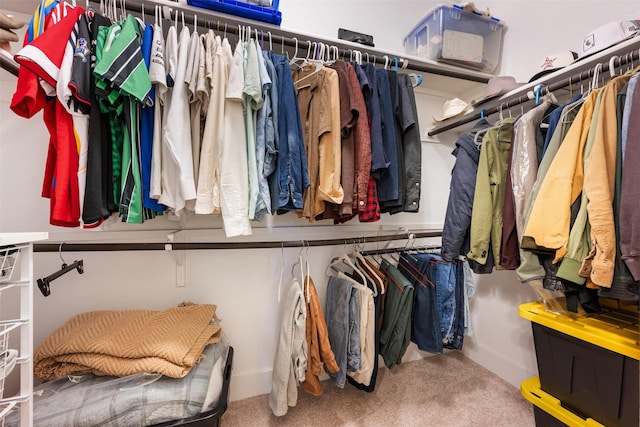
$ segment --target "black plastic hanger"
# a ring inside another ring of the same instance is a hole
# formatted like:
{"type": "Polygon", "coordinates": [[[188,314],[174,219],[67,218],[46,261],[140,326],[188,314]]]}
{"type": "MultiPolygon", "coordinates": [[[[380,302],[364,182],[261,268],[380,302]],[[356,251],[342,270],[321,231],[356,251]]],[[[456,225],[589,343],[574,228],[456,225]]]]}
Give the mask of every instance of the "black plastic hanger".
{"type": "Polygon", "coordinates": [[[37,284],[40,290],[45,297],[50,296],[50,282],[67,273],[75,269],[80,273],[78,274],[83,274],[84,270],[83,264],[83,260],[76,260],[71,264],[67,265],[62,257],[61,252],[63,244],[60,244],[59,251],[60,258],[62,259],[63,263],[60,270],[46,277],[41,279],[37,279],[37,284]]]}

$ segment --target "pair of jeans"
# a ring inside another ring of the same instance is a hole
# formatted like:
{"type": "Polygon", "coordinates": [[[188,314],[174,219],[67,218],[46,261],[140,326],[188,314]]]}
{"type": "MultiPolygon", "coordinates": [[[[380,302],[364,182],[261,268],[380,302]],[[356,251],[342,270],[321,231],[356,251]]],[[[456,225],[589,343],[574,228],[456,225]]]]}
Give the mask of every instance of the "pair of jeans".
{"type": "Polygon", "coordinates": [[[415,343],[420,350],[427,351],[432,353],[439,354],[443,352],[443,346],[440,328],[440,321],[436,301],[436,290],[427,275],[427,269],[429,265],[429,259],[422,258],[418,258],[411,254],[403,253],[400,258],[398,268],[410,281],[414,287],[414,297],[412,315],[412,320],[411,341],[415,343]]]}
{"type": "Polygon", "coordinates": [[[349,325],[350,309],[350,302],[353,286],[350,281],[333,276],[330,276],[327,287],[325,314],[328,332],[329,341],[335,357],[336,362],[341,370],[336,374],[328,373],[331,377],[335,378],[336,384],[339,388],[343,388],[346,381],[347,363],[350,323],[349,325]]]}
{"type": "Polygon", "coordinates": [[[461,260],[457,260],[452,263],[455,276],[455,286],[454,290],[455,308],[450,339],[444,346],[451,349],[461,350],[463,345],[465,326],[465,273],[463,263],[461,260]]]}
{"type": "Polygon", "coordinates": [[[361,369],[361,355],[360,326],[360,297],[358,289],[352,286],[349,302],[349,317],[348,322],[349,326],[347,354],[347,370],[356,371],[361,369]]]}
{"type": "Polygon", "coordinates": [[[443,344],[452,343],[454,335],[454,320],[456,308],[456,273],[454,264],[443,260],[440,255],[434,254],[419,253],[414,255],[417,258],[426,262],[426,275],[431,282],[435,284],[435,300],[436,308],[440,321],[440,327],[441,337],[443,344]]]}

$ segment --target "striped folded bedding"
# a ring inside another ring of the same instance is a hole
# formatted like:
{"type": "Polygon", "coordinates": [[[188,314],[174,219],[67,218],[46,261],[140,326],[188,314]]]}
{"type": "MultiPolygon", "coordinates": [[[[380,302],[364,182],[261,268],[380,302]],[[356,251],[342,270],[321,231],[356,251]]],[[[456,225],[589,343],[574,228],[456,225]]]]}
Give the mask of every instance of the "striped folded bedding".
{"type": "Polygon", "coordinates": [[[36,350],[34,356],[34,376],[44,381],[50,381],[70,375],[91,373],[95,375],[126,376],[143,372],[159,373],[172,378],[183,378],[200,359],[205,345],[220,341],[222,329],[215,321],[215,305],[186,304],[162,311],[142,310],[112,311],[98,311],[82,313],[73,317],[44,340],[36,350]]]}

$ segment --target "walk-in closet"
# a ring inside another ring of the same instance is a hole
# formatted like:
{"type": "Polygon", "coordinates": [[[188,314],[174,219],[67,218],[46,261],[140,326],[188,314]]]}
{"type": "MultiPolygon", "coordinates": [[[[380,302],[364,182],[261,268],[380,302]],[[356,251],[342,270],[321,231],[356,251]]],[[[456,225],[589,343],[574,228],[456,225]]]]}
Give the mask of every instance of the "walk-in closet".
{"type": "Polygon", "coordinates": [[[639,231],[640,89],[636,89],[640,59],[640,13],[635,2],[499,0],[453,3],[406,0],[32,0],[0,1],[0,426],[349,426],[637,426],[640,421],[640,296],[639,231]]]}

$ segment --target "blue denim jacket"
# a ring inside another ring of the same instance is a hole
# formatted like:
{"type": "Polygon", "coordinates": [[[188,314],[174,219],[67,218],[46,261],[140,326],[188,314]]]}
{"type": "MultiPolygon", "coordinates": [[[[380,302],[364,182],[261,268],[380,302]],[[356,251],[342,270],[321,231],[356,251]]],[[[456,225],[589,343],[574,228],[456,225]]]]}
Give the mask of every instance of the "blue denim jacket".
{"type": "Polygon", "coordinates": [[[278,111],[278,90],[277,73],[269,52],[265,50],[263,53],[268,74],[271,80],[270,96],[271,116],[271,126],[265,128],[267,142],[266,146],[267,152],[265,155],[264,174],[268,176],[268,180],[270,195],[271,208],[270,213],[275,213],[278,209],[280,190],[279,177],[277,171],[277,163],[279,154],[278,111]],[[273,145],[270,145],[270,136],[271,128],[273,133],[273,145]]]}
{"type": "Polygon", "coordinates": [[[271,52],[270,54],[277,73],[278,97],[278,133],[280,138],[278,162],[277,163],[280,191],[278,202],[278,214],[283,214],[294,209],[302,209],[304,192],[310,184],[307,165],[307,160],[304,143],[296,93],[289,66],[288,57],[271,52]]]}
{"type": "Polygon", "coordinates": [[[256,123],[256,157],[258,169],[258,196],[256,206],[256,210],[254,218],[260,222],[263,218],[265,213],[272,213],[271,195],[269,185],[269,178],[276,170],[277,155],[276,140],[277,134],[275,126],[276,119],[274,119],[273,104],[277,100],[274,87],[278,87],[272,82],[276,77],[274,68],[273,73],[269,73],[269,65],[273,68],[273,64],[267,64],[271,61],[258,46],[258,61],[260,65],[260,74],[262,85],[263,105],[257,112],[256,123]]]}

